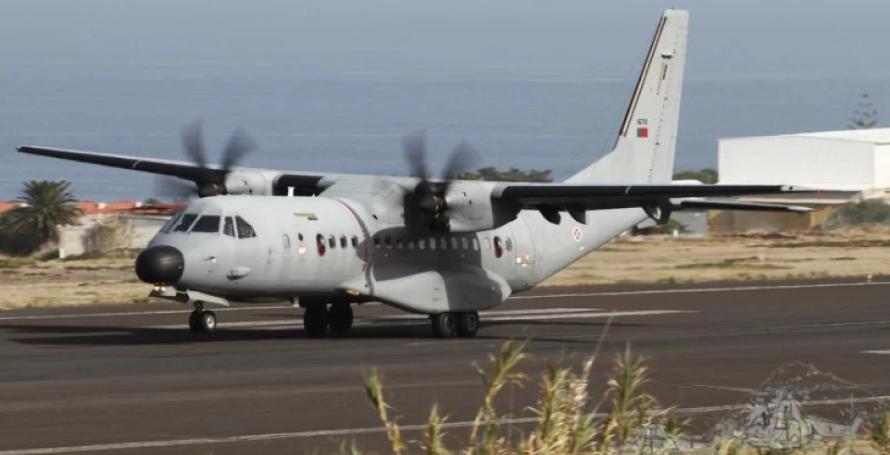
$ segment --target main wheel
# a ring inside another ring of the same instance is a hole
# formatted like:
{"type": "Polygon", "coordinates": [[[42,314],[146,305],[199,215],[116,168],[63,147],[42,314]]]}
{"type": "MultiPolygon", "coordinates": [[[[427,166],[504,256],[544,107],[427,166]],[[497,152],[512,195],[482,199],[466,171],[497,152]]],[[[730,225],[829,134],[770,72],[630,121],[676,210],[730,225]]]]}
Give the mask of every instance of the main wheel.
{"type": "Polygon", "coordinates": [[[351,305],[347,303],[348,304],[332,304],[328,312],[329,327],[333,335],[338,336],[343,336],[349,331],[353,323],[353,311],[351,305]]]}
{"type": "Polygon", "coordinates": [[[430,316],[432,329],[434,335],[441,338],[448,338],[456,335],[456,319],[454,314],[449,312],[445,312],[443,313],[435,314],[430,316]]]}
{"type": "Polygon", "coordinates": [[[199,325],[201,331],[207,333],[213,332],[217,326],[217,320],[214,312],[206,310],[200,312],[199,325]]]}
{"type": "Polygon", "coordinates": [[[308,336],[315,338],[323,337],[327,331],[329,323],[328,313],[326,305],[311,305],[306,308],[303,317],[304,327],[308,336]]]}
{"type": "Polygon", "coordinates": [[[463,312],[457,314],[457,321],[456,330],[458,335],[462,337],[471,337],[475,336],[479,328],[479,316],[477,312],[473,311],[474,312],[463,312]]]}

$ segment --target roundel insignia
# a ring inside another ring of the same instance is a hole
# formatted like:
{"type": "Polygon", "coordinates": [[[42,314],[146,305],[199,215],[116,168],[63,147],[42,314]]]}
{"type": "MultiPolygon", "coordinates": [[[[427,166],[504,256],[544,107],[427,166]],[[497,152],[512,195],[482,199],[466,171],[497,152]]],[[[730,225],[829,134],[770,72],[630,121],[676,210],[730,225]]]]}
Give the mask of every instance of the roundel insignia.
{"type": "Polygon", "coordinates": [[[580,227],[576,227],[578,226],[572,228],[572,235],[573,239],[577,242],[581,241],[583,237],[583,232],[580,227]]]}

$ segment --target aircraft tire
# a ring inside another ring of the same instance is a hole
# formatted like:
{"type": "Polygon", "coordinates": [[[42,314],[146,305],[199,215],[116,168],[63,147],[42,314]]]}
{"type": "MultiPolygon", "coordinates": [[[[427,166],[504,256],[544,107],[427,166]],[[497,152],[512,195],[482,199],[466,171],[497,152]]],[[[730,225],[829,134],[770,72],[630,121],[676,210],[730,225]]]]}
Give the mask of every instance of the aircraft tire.
{"type": "Polygon", "coordinates": [[[353,311],[351,305],[347,303],[348,304],[332,304],[328,312],[328,323],[332,334],[336,336],[343,336],[347,334],[351,328],[353,323],[353,311]]]}
{"type": "Polygon", "coordinates": [[[457,333],[457,318],[455,314],[456,313],[446,312],[435,314],[430,316],[433,335],[440,338],[447,338],[454,337],[457,333]]]}
{"type": "Polygon", "coordinates": [[[308,336],[312,338],[319,338],[324,336],[328,330],[329,322],[329,316],[325,305],[311,305],[305,309],[303,317],[304,328],[308,336]]]}
{"type": "Polygon", "coordinates": [[[459,336],[464,337],[474,337],[478,331],[479,327],[479,317],[478,312],[472,311],[474,312],[462,312],[456,314],[457,323],[456,326],[456,331],[459,336]]]}
{"type": "Polygon", "coordinates": [[[206,311],[201,311],[199,321],[200,331],[205,333],[209,333],[215,331],[217,324],[217,319],[215,313],[212,311],[204,310],[206,311]]]}

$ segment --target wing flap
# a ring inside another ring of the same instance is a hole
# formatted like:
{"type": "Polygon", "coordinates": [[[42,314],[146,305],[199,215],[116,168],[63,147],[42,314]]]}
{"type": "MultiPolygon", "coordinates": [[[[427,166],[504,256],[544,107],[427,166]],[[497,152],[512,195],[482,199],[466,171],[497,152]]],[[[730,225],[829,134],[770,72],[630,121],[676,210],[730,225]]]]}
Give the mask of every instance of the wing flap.
{"type": "Polygon", "coordinates": [[[725,201],[694,199],[686,199],[688,200],[672,201],[672,211],[720,210],[749,211],[766,211],[781,212],[804,213],[813,212],[812,208],[803,206],[789,205],[770,203],[761,203],[730,201],[725,201]]]}
{"type": "Polygon", "coordinates": [[[671,199],[683,198],[726,197],[753,195],[812,192],[817,191],[807,188],[784,185],[683,185],[673,184],[651,185],[596,185],[574,184],[503,184],[493,192],[495,198],[513,203],[525,209],[553,208],[565,210],[596,210],[620,208],[661,206],[669,204],[671,199]]]}

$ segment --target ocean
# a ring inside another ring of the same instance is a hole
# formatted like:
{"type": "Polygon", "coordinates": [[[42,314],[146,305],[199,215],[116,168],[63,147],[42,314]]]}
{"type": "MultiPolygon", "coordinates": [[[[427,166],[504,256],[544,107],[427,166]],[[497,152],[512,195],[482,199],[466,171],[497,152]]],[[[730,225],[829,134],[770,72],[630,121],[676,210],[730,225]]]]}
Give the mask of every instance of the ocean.
{"type": "MultiPolygon", "coordinates": [[[[24,179],[69,179],[77,198],[97,200],[142,199],[153,196],[152,176],[14,153],[15,145],[33,144],[182,160],[178,134],[182,124],[203,118],[210,155],[215,159],[233,128],[245,127],[257,141],[260,148],[245,160],[244,166],[333,172],[407,174],[399,143],[403,135],[422,128],[429,134],[431,167],[437,170],[453,146],[465,139],[477,148],[486,166],[551,169],[557,178],[566,177],[611,148],[660,7],[606,19],[580,2],[571,2],[576,11],[554,12],[530,30],[522,24],[541,12],[524,2],[518,18],[494,9],[480,14],[490,19],[479,25],[450,10],[413,11],[412,18],[451,13],[436,23],[399,22],[374,9],[366,18],[344,6],[290,11],[277,17],[268,8],[248,13],[233,5],[189,26],[188,17],[210,7],[207,2],[134,2],[130,9],[111,2],[92,0],[86,3],[104,12],[98,20],[65,2],[12,2],[0,30],[0,158],[0,201],[16,198],[24,179]],[[177,19],[167,19],[157,4],[176,10],[177,19]],[[287,19],[299,18],[307,29],[293,30],[287,19]],[[77,31],[58,28],[58,24],[77,24],[77,31]]],[[[868,92],[883,118],[890,118],[890,68],[883,45],[889,32],[871,15],[859,12],[867,22],[832,40],[824,26],[805,17],[797,28],[773,21],[757,25],[764,31],[747,44],[738,36],[746,27],[728,21],[726,12],[703,6],[702,19],[693,12],[676,169],[717,167],[717,138],[845,128],[861,93],[868,92]]]]}

